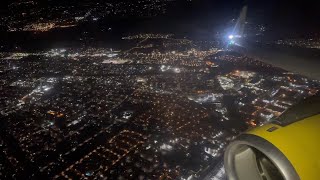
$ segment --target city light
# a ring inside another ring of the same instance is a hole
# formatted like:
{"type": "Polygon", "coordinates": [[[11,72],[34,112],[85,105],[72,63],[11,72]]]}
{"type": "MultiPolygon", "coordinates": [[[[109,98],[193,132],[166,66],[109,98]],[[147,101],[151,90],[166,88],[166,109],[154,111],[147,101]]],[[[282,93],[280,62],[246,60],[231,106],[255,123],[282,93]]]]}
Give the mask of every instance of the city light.
{"type": "MultiPolygon", "coordinates": [[[[0,172],[2,179],[138,179],[181,179],[212,179],[219,180],[226,179],[223,164],[223,155],[228,144],[249,128],[258,127],[273,120],[303,99],[319,94],[320,90],[320,81],[281,69],[265,62],[248,52],[250,45],[267,49],[297,53],[301,49],[312,57],[318,57],[316,49],[320,49],[320,36],[317,30],[307,24],[296,25],[303,34],[296,35],[293,24],[288,35],[284,34],[281,20],[287,17],[279,18],[275,24],[271,23],[272,18],[261,18],[260,15],[274,17],[278,14],[283,14],[283,9],[277,7],[271,12],[251,8],[247,18],[247,5],[242,11],[239,18],[232,17],[235,3],[211,1],[146,0],[128,1],[124,0],[112,1],[75,1],[57,0],[48,2],[12,0],[5,7],[9,9],[2,13],[0,24],[2,37],[0,44],[0,114],[2,133],[0,140],[1,151],[0,172]],[[301,31],[305,27],[316,30],[316,34],[301,31]],[[214,15],[204,19],[205,14],[214,15]],[[189,15],[202,15],[195,18],[189,15]]],[[[298,18],[299,22],[310,23],[311,19],[298,18]]],[[[282,56],[275,56],[279,63],[283,60],[282,56]]]]}
{"type": "MultiPolygon", "coordinates": [[[[60,159],[44,161],[39,167],[41,172],[45,172],[51,177],[77,178],[86,177],[110,177],[110,168],[126,167],[123,169],[139,168],[147,176],[156,176],[155,169],[147,163],[155,164],[158,169],[181,173],[172,173],[171,177],[188,177],[201,174],[201,168],[210,165],[213,159],[222,157],[224,149],[228,142],[241,132],[241,125],[228,132],[217,127],[214,122],[224,123],[241,122],[247,126],[254,127],[280,115],[300,99],[318,92],[320,88],[320,83],[292,73],[284,72],[260,61],[243,55],[235,55],[218,46],[205,49],[195,47],[196,42],[186,39],[175,39],[171,36],[158,34],[140,34],[131,36],[121,41],[129,41],[136,38],[148,45],[133,45],[126,50],[113,50],[109,47],[105,48],[56,48],[35,52],[16,52],[3,53],[2,57],[4,70],[10,72],[22,72],[29,75],[23,78],[19,73],[8,73],[2,82],[4,91],[1,91],[3,101],[11,106],[3,106],[1,114],[8,119],[9,129],[30,160],[37,162],[39,158],[46,157],[48,151],[59,151],[60,159]],[[177,161],[181,169],[170,168],[164,164],[173,165],[166,158],[169,154],[182,155],[188,159],[193,145],[200,150],[197,155],[201,156],[199,163],[194,165],[199,170],[195,173],[188,167],[183,166],[184,161],[177,161]],[[24,117],[29,124],[18,123],[13,116],[23,110],[24,117]],[[75,155],[84,148],[89,150],[74,160],[67,159],[71,155],[75,155]],[[55,148],[61,143],[70,143],[63,152],[55,148]],[[92,173],[98,168],[89,161],[93,161],[101,170],[99,175],[92,173]],[[27,61],[30,57],[43,59],[43,61],[27,61]],[[233,97],[232,103],[224,101],[225,97],[233,97]],[[48,142],[43,136],[51,138],[50,144],[42,146],[48,142]],[[55,171],[55,164],[62,167],[59,172],[55,171]],[[235,109],[237,113],[236,118],[230,115],[235,109]],[[188,48],[177,48],[189,44],[193,44],[188,48]],[[17,131],[18,127],[25,131],[17,131]],[[158,46],[165,50],[159,51],[158,46]],[[257,69],[264,69],[263,73],[257,69]]],[[[129,176],[136,171],[123,170],[118,176],[125,174],[129,176]]],[[[233,36],[231,42],[237,37],[233,36]]]]}

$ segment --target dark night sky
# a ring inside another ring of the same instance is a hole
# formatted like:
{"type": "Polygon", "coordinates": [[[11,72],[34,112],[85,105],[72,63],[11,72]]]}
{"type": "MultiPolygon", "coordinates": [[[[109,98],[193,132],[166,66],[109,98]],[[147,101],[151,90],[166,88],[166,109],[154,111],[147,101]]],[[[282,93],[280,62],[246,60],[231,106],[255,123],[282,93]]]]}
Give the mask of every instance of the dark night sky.
{"type": "MultiPolygon", "coordinates": [[[[282,38],[307,35],[311,32],[320,32],[320,0],[291,1],[287,0],[194,0],[190,1],[182,0],[179,0],[168,7],[168,14],[160,17],[139,19],[130,17],[126,19],[121,18],[120,21],[108,18],[106,18],[97,24],[89,24],[81,26],[71,32],[67,30],[56,31],[35,36],[37,35],[23,33],[20,35],[3,32],[0,35],[1,39],[10,43],[28,42],[36,43],[38,40],[44,43],[50,40],[55,41],[66,41],[78,39],[83,31],[93,32],[91,34],[99,39],[114,37],[117,36],[101,34],[99,30],[103,26],[108,27],[113,26],[113,32],[119,35],[140,32],[159,32],[180,33],[189,35],[198,38],[210,39],[217,31],[221,32],[229,26],[231,18],[237,18],[242,7],[246,4],[248,5],[248,18],[250,22],[266,25],[269,36],[266,38],[282,38]]],[[[0,6],[1,12],[6,12],[6,6],[0,6]]],[[[55,4],[66,0],[54,0],[55,4]]],[[[78,3],[86,0],[72,1],[78,3]]]]}
{"type": "Polygon", "coordinates": [[[278,1],[274,0],[266,1],[261,1],[261,4],[259,1],[252,1],[253,3],[249,3],[249,8],[251,4],[252,4],[252,8],[262,9],[263,13],[262,15],[262,19],[269,23],[271,23],[275,25],[282,26],[290,28],[302,28],[300,29],[309,28],[319,28],[320,24],[320,10],[319,12],[320,4],[318,0],[310,1],[307,0],[303,1],[292,1],[284,0],[278,1]]]}
{"type": "MultiPolygon", "coordinates": [[[[192,0],[191,2],[186,0],[176,0],[176,5],[169,7],[169,14],[166,20],[174,22],[177,25],[189,24],[193,26],[205,26],[220,25],[229,20],[237,16],[244,4],[248,4],[248,17],[256,23],[268,25],[273,27],[275,31],[281,30],[282,31],[290,30],[297,31],[307,31],[312,30],[317,32],[320,28],[320,0],[243,0],[192,0]]],[[[8,10],[6,5],[0,7],[0,15],[5,13],[8,10]]],[[[53,1],[49,1],[58,4],[60,2],[65,2],[65,0],[57,0],[53,1]]],[[[77,1],[69,1],[73,3],[85,2],[87,0],[79,0],[77,1]]],[[[41,4],[45,4],[43,0],[41,4]]],[[[95,0],[100,1],[102,0],[95,0]]],[[[128,0],[121,0],[126,1],[128,0]]]]}
{"type": "Polygon", "coordinates": [[[306,0],[302,1],[286,0],[249,0],[245,1],[241,0],[195,0],[188,6],[181,5],[178,11],[175,9],[174,13],[180,15],[181,19],[188,18],[193,19],[196,21],[202,21],[213,22],[220,24],[239,14],[241,8],[244,4],[248,4],[248,18],[256,23],[263,24],[272,27],[273,31],[281,33],[289,31],[298,32],[319,31],[320,27],[320,2],[316,0],[306,0]]]}

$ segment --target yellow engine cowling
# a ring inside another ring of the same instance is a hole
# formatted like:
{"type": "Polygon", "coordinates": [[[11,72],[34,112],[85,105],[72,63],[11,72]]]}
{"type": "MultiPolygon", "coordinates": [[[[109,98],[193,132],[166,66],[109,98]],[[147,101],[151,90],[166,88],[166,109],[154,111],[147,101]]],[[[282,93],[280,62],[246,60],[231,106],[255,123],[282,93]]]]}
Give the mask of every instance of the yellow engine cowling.
{"type": "MultiPolygon", "coordinates": [[[[295,180],[299,179],[306,180],[316,180],[320,179],[320,114],[316,114],[308,117],[282,124],[275,121],[260,127],[251,130],[241,135],[227,147],[225,154],[224,161],[227,175],[229,180],[267,180],[272,179],[295,180]]],[[[320,108],[319,106],[315,108],[320,108]]]]}

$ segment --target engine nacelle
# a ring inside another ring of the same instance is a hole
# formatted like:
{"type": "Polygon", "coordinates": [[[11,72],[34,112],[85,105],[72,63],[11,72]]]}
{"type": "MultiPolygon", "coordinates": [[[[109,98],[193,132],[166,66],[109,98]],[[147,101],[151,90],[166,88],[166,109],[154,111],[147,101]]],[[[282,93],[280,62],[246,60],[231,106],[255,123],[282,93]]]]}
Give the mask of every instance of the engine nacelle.
{"type": "Polygon", "coordinates": [[[241,135],[227,147],[224,159],[224,164],[229,180],[310,180],[316,180],[320,179],[320,116],[319,112],[320,108],[318,102],[309,106],[309,105],[298,106],[290,110],[288,113],[284,113],[284,117],[263,126],[251,130],[241,135]],[[310,115],[312,108],[318,113],[310,115]],[[300,109],[301,113],[299,115],[298,107],[306,108],[306,110],[300,109]]]}

